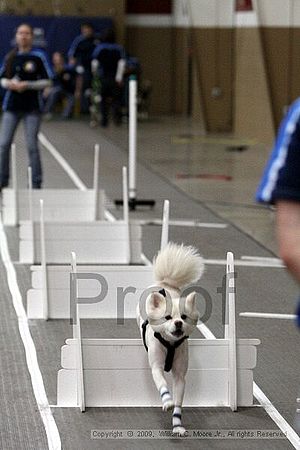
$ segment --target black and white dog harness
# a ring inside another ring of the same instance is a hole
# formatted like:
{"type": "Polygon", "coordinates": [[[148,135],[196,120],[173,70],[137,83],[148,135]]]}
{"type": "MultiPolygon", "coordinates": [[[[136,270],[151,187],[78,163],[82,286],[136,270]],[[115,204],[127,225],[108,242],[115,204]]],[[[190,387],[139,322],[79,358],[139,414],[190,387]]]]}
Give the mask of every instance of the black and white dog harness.
{"type": "MultiPolygon", "coordinates": [[[[159,332],[154,332],[154,334],[155,338],[159,340],[162,345],[167,349],[167,353],[165,361],[164,370],[164,371],[169,372],[172,368],[176,348],[178,348],[187,338],[188,340],[188,336],[184,336],[179,340],[172,344],[164,339],[159,332]]],[[[143,322],[142,327],[142,333],[143,343],[146,350],[148,353],[148,347],[146,343],[146,329],[149,323],[149,321],[147,320],[143,322]]],[[[161,294],[165,297],[166,296],[165,291],[166,290],[162,289],[158,292],[161,294]]]]}

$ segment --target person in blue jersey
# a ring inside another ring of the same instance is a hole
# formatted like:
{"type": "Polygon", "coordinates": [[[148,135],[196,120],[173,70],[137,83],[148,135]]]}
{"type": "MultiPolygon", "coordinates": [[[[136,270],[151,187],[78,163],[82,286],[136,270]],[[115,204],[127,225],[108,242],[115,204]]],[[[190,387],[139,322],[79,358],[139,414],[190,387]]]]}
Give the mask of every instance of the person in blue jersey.
{"type": "Polygon", "coordinates": [[[117,125],[121,123],[121,109],[122,95],[123,77],[126,64],[125,56],[125,51],[122,46],[115,43],[115,32],[111,29],[106,30],[101,39],[101,43],[97,46],[93,53],[93,57],[92,66],[94,71],[98,71],[100,77],[101,87],[100,93],[101,97],[101,102],[100,106],[102,118],[101,120],[101,124],[104,128],[108,125],[110,104],[112,107],[114,120],[117,125]]]}
{"type": "Polygon", "coordinates": [[[34,188],[41,188],[42,182],[42,170],[37,137],[41,122],[42,98],[42,90],[51,84],[52,72],[43,51],[32,49],[33,35],[33,31],[30,25],[23,24],[17,27],[16,36],[16,48],[9,52],[6,56],[0,72],[1,81],[1,85],[6,91],[2,106],[3,112],[0,136],[0,188],[8,187],[9,179],[9,160],[10,150],[16,129],[20,121],[24,121],[25,134],[29,159],[29,163],[32,169],[32,183],[34,188]]]}
{"type": "Polygon", "coordinates": [[[53,70],[54,74],[53,81],[53,85],[45,90],[43,95],[45,100],[44,113],[47,115],[51,115],[56,104],[63,99],[67,101],[62,112],[62,118],[67,119],[72,116],[75,100],[76,73],[74,66],[66,64],[63,54],[60,52],[54,52],[52,56],[53,70]]]}
{"type": "MultiPolygon", "coordinates": [[[[276,207],[276,229],[280,255],[292,275],[300,284],[300,98],[291,105],[280,127],[276,141],[270,158],[265,169],[262,179],[256,193],[256,201],[266,204],[274,204],[276,207]]],[[[300,327],[300,303],[299,301],[298,312],[298,324],[300,327]]]]}
{"type": "Polygon", "coordinates": [[[94,26],[90,23],[81,23],[81,34],[75,38],[70,47],[68,53],[69,63],[75,66],[77,73],[76,90],[75,94],[76,98],[80,99],[81,105],[81,113],[89,113],[89,96],[85,94],[91,89],[92,79],[91,65],[92,55],[97,43],[97,39],[95,35],[94,26]]]}

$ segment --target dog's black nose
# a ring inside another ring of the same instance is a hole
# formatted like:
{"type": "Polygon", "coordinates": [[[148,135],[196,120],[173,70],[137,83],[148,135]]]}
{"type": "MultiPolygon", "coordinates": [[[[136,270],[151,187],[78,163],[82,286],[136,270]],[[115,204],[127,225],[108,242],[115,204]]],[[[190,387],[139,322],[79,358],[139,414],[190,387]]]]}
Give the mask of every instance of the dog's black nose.
{"type": "Polygon", "coordinates": [[[178,320],[174,322],[176,329],[181,329],[182,327],[182,321],[178,321],[178,320]]]}

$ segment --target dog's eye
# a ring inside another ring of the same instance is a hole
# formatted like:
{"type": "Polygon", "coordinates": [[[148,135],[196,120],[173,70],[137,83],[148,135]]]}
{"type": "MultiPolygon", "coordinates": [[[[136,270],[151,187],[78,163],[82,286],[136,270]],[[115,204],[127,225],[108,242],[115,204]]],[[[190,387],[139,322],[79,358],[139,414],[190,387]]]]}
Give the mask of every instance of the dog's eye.
{"type": "Polygon", "coordinates": [[[166,315],[168,316],[165,316],[166,321],[167,320],[171,320],[172,319],[171,315],[166,315]]]}
{"type": "Polygon", "coordinates": [[[182,316],[181,314],[181,319],[184,320],[188,317],[184,314],[182,316]]]}

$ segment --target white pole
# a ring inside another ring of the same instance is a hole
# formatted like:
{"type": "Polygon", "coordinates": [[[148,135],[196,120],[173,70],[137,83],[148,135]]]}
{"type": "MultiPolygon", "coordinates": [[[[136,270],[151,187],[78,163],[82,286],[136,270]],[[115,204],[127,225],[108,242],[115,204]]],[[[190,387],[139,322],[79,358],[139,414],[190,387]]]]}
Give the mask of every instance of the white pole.
{"type": "Polygon", "coordinates": [[[73,273],[77,273],[77,267],[76,254],[75,252],[71,252],[71,268],[73,273]]]}
{"type": "Polygon", "coordinates": [[[232,411],[237,411],[237,352],[236,329],[236,321],[235,298],[235,290],[234,267],[234,258],[232,253],[228,251],[227,256],[227,279],[226,286],[227,284],[226,300],[228,311],[228,341],[229,363],[229,404],[232,411]]]}
{"type": "Polygon", "coordinates": [[[242,317],[257,318],[273,319],[290,320],[296,320],[297,316],[298,315],[292,314],[270,313],[249,312],[248,312],[243,312],[238,315],[242,317]]]}
{"type": "Polygon", "coordinates": [[[29,219],[32,223],[34,221],[33,212],[33,205],[32,180],[32,170],[30,166],[28,168],[28,192],[29,210],[29,219]]]}
{"type": "Polygon", "coordinates": [[[123,194],[123,219],[126,225],[127,231],[127,258],[128,264],[130,263],[131,259],[131,248],[130,229],[129,216],[128,195],[128,186],[127,171],[127,167],[124,166],[122,169],[123,194]]]}
{"type": "Polygon", "coordinates": [[[136,199],[136,158],[137,136],[137,82],[136,77],[132,76],[129,81],[129,199],[136,199]]]}
{"type": "Polygon", "coordinates": [[[105,206],[106,198],[104,189],[99,189],[98,198],[98,214],[97,219],[101,221],[104,220],[105,220],[105,206]]]}
{"type": "MultiPolygon", "coordinates": [[[[79,305],[80,304],[76,303],[76,322],[73,326],[73,337],[76,342],[76,354],[77,368],[76,366],[77,372],[77,403],[79,407],[81,412],[85,412],[85,391],[84,384],[83,361],[82,344],[81,333],[81,329],[79,309],[79,305]]],[[[73,273],[77,273],[77,267],[76,256],[75,252],[71,252],[71,269],[73,273]]],[[[76,282],[76,298],[78,298],[77,293],[77,279],[76,282]]],[[[73,301],[75,299],[70,299],[73,301]]]]}
{"type": "Polygon", "coordinates": [[[31,230],[32,248],[32,260],[34,263],[35,248],[34,229],[34,221],[33,202],[33,198],[32,179],[32,170],[30,166],[28,168],[28,191],[29,211],[29,218],[31,230]]]}
{"type": "Polygon", "coordinates": [[[12,175],[13,195],[14,211],[13,224],[15,227],[18,223],[18,207],[19,209],[18,200],[18,192],[17,177],[16,156],[16,145],[13,143],[11,146],[11,150],[12,170],[12,175]]]}
{"type": "Polygon", "coordinates": [[[165,200],[164,202],[163,209],[162,227],[161,236],[161,244],[160,249],[162,250],[167,246],[169,239],[169,208],[170,204],[169,200],[165,200]]]}
{"type": "Polygon", "coordinates": [[[43,288],[42,292],[43,298],[43,314],[44,320],[48,320],[49,316],[48,305],[48,297],[47,280],[47,276],[46,253],[45,231],[44,214],[44,201],[40,198],[40,237],[41,259],[42,276],[43,282],[43,288]]]}
{"type": "Polygon", "coordinates": [[[241,260],[252,261],[272,262],[275,263],[282,264],[282,260],[278,258],[271,257],[267,257],[251,256],[241,256],[241,260]]]}
{"type": "Polygon", "coordinates": [[[94,169],[93,180],[94,200],[94,220],[96,221],[99,217],[99,153],[100,147],[99,149],[99,144],[95,144],[94,161],[94,169]]]}

